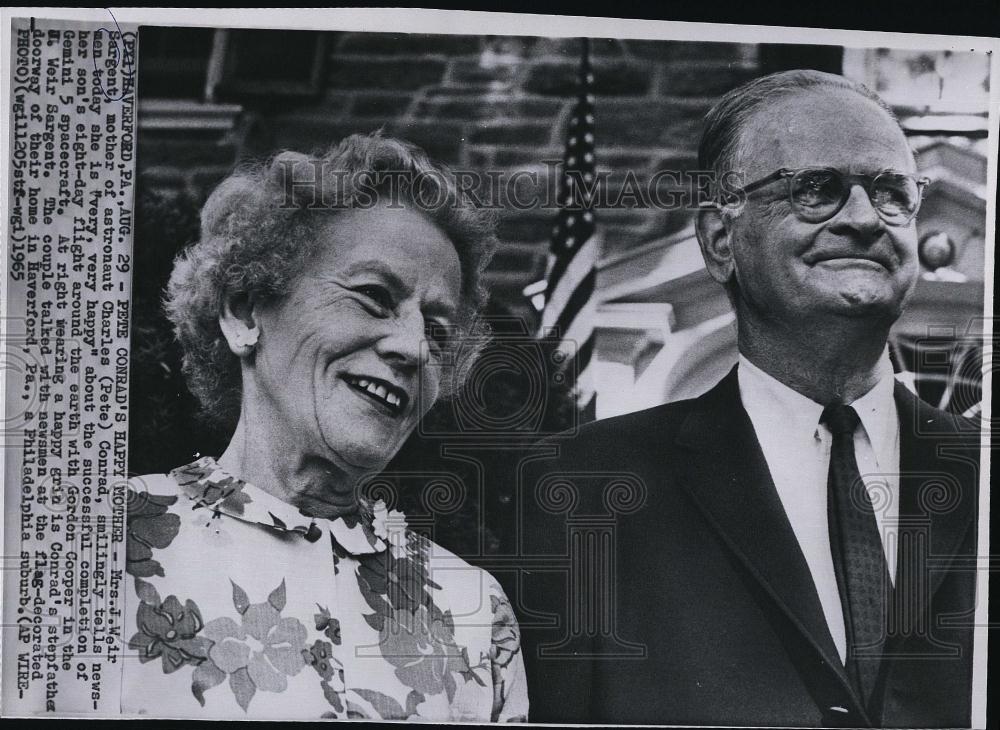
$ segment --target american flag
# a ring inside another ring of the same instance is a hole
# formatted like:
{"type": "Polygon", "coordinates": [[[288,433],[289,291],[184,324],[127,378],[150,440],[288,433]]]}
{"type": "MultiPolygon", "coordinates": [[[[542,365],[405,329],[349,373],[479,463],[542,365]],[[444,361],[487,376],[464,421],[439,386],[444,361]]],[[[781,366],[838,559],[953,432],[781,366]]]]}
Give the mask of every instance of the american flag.
{"type": "Polygon", "coordinates": [[[538,336],[557,339],[557,347],[566,357],[564,372],[574,381],[569,384],[575,387],[578,406],[582,409],[591,409],[594,394],[592,371],[590,364],[594,346],[593,325],[596,303],[593,297],[595,286],[595,267],[600,251],[600,242],[593,210],[596,173],[594,138],[594,97],[592,93],[594,78],[589,59],[589,41],[584,37],[578,85],[579,91],[570,121],[561,176],[557,190],[559,209],[552,232],[546,279],[546,299],[538,336]]]}

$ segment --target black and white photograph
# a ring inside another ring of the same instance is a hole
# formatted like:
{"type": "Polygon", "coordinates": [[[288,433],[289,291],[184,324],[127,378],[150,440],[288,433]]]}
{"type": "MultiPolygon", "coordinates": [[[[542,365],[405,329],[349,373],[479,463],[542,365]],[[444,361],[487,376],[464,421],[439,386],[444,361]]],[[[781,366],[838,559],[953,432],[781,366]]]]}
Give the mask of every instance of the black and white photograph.
{"type": "Polygon", "coordinates": [[[987,37],[416,9],[10,9],[3,11],[4,280],[0,364],[4,413],[2,716],[11,717],[802,727],[986,727],[992,362],[1000,39],[987,37]]]}

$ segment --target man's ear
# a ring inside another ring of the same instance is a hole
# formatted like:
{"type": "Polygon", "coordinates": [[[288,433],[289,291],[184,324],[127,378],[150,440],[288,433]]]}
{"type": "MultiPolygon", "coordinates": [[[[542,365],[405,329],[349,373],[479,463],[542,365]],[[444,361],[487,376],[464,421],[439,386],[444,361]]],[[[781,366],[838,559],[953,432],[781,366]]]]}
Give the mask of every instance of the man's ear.
{"type": "Polygon", "coordinates": [[[220,327],[232,353],[240,358],[247,357],[252,353],[260,334],[257,312],[248,296],[241,294],[226,299],[219,319],[220,327]]]}
{"type": "Polygon", "coordinates": [[[718,205],[711,204],[699,208],[696,220],[696,233],[706,267],[711,277],[724,286],[734,274],[735,266],[731,241],[731,220],[718,205]]]}

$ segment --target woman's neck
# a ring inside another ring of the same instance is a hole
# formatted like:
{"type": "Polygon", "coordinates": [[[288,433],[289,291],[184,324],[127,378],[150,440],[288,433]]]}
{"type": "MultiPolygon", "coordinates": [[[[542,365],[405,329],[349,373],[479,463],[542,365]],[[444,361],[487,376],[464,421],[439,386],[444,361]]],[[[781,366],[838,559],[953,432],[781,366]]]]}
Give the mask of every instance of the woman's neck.
{"type": "Polygon", "coordinates": [[[356,511],[357,504],[355,490],[356,476],[339,469],[328,460],[313,456],[303,451],[301,441],[271,426],[266,419],[254,418],[244,406],[235,431],[225,451],[217,460],[221,468],[311,516],[329,519],[356,511]]]}

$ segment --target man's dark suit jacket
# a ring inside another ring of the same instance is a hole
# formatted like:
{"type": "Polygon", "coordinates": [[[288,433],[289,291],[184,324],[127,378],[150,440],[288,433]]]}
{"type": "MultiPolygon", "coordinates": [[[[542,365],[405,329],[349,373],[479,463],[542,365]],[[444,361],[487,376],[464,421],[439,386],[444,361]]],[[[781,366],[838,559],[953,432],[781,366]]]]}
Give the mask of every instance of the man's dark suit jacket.
{"type": "Polygon", "coordinates": [[[852,689],[829,632],[809,570],[778,497],[748,415],[742,407],[735,370],[702,397],[590,424],[559,444],[560,456],[523,464],[522,549],[536,567],[522,572],[519,586],[510,586],[518,596],[533,721],[625,723],[949,727],[970,725],[972,628],[975,599],[979,435],[973,424],[931,407],[897,383],[895,395],[900,421],[900,539],[894,596],[901,621],[891,628],[881,698],[865,709],[852,689]],[[574,570],[585,601],[567,610],[567,578],[574,570]],[[573,553],[585,556],[571,567],[563,558],[573,553]],[[619,658],[587,658],[611,652],[619,658]]]}

